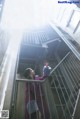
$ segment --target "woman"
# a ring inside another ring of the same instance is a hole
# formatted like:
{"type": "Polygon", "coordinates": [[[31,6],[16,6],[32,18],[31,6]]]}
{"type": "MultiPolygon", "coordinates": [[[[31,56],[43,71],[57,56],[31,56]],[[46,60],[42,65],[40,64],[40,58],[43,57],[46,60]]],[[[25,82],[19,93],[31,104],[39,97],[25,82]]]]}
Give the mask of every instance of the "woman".
{"type": "MultiPolygon", "coordinates": [[[[26,109],[25,113],[25,117],[26,115],[25,119],[29,119],[30,116],[30,119],[44,119],[44,115],[45,115],[45,119],[49,119],[50,117],[49,112],[45,98],[44,92],[42,86],[43,85],[41,85],[37,83],[38,84],[32,83],[30,82],[31,83],[27,82],[29,83],[26,83],[26,96],[25,101],[26,105],[25,103],[25,111],[26,109]],[[44,113],[43,111],[41,97],[40,90],[41,88],[42,96],[43,103],[44,109],[44,113]],[[31,110],[30,108],[31,105],[31,110]]],[[[24,77],[27,79],[29,79],[33,80],[35,77],[35,73],[31,68],[27,68],[24,73],[24,77]]]]}
{"type": "MultiPolygon", "coordinates": [[[[37,101],[35,100],[36,96],[35,98],[34,87],[35,86],[34,83],[31,83],[27,82],[26,85],[26,91],[25,104],[25,119],[30,119],[28,118],[33,119],[40,119],[40,113],[37,103],[37,101]]],[[[30,69],[32,68],[27,68],[24,73],[24,77],[27,79],[29,79],[33,80],[35,76],[35,74],[34,70],[30,69]]]]}

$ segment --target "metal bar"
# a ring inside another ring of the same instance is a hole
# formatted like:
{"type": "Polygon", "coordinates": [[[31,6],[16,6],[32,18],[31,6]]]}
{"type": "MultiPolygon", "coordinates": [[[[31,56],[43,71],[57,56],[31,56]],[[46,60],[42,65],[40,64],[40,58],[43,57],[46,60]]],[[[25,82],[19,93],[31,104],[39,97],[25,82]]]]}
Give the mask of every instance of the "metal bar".
{"type": "Polygon", "coordinates": [[[39,43],[42,44],[40,37],[40,34],[38,34],[39,43]]]}
{"type": "Polygon", "coordinates": [[[71,65],[73,62],[74,64],[73,66],[76,72],[77,71],[78,75],[77,75],[80,81],[80,70],[79,70],[80,68],[79,68],[80,61],[78,62],[78,60],[76,61],[76,60],[74,56],[72,56],[73,59],[72,58],[71,65]],[[79,63],[79,64],[76,64],[77,62],[79,63]],[[79,69],[78,69],[79,68],[79,69]]]}
{"type": "Polygon", "coordinates": [[[44,40],[43,37],[43,32],[41,35],[41,42],[42,44],[44,40]]]}
{"type": "Polygon", "coordinates": [[[42,44],[42,45],[46,44],[45,45],[52,42],[56,41],[60,41],[60,37],[58,37],[52,40],[46,41],[44,41],[46,42],[42,44]]]}
{"type": "MultiPolygon", "coordinates": [[[[58,89],[57,91],[55,80],[54,82],[55,88],[58,95],[59,100],[61,105],[62,105],[62,104],[59,94],[58,89]]],[[[65,114],[63,107],[62,108],[63,114],[65,118],[66,119],[65,114]]],[[[56,77],[57,81],[58,81],[57,77],[58,76],[54,73],[56,77]]],[[[60,84],[59,84],[61,91],[62,91],[60,84]]],[[[58,83],[59,83],[60,82],[58,82],[58,83]]]]}
{"type": "Polygon", "coordinates": [[[65,89],[65,85],[61,76],[60,76],[60,72],[58,71],[59,76],[61,77],[61,80],[64,86],[64,88],[68,97],[69,100],[73,108],[73,105],[70,99],[70,97],[68,93],[66,87],[65,89]]]}
{"type": "Polygon", "coordinates": [[[50,108],[48,98],[47,89],[45,85],[44,89],[45,87],[45,92],[47,100],[48,110],[49,108],[50,119],[52,119],[51,112],[50,113],[50,108]]]}
{"type": "MultiPolygon", "coordinates": [[[[29,82],[33,82],[38,83],[36,82],[43,83],[47,80],[49,79],[47,78],[46,78],[43,80],[36,80],[24,79],[16,78],[16,81],[29,82]]],[[[51,72],[50,75],[62,64],[60,63],[64,63],[63,62],[67,57],[70,53],[69,51],[64,58],[59,62],[51,72]]]]}
{"type": "Polygon", "coordinates": [[[34,47],[41,48],[45,48],[43,45],[43,47],[39,45],[30,43],[25,43],[27,44],[23,43],[22,44],[22,45],[34,47]]]}
{"type": "MultiPolygon", "coordinates": [[[[68,110],[70,116],[71,118],[71,114],[68,106],[66,100],[65,96],[61,88],[60,88],[64,99],[66,104],[66,106],[68,110]]],[[[65,116],[65,113],[63,108],[63,112],[64,116],[65,116]]],[[[61,87],[59,81],[58,82],[60,87],[61,87]]],[[[57,75],[56,73],[56,77],[58,81],[57,75]]],[[[60,95],[59,92],[58,95],[60,95]]],[[[61,102],[60,102],[61,104],[63,103],[61,102]]],[[[57,90],[57,92],[58,92],[58,91],[57,90]]],[[[66,118],[67,117],[65,117],[65,118],[66,118]]]]}
{"type": "Polygon", "coordinates": [[[74,117],[76,110],[78,103],[78,102],[80,95],[80,88],[77,96],[77,98],[76,103],[74,109],[72,116],[72,119],[74,119],[74,117]]]}
{"type": "MultiPolygon", "coordinates": [[[[75,101],[74,95],[73,92],[73,88],[70,81],[70,76],[69,78],[68,74],[65,69],[63,64],[60,65],[60,70],[64,77],[66,83],[73,97],[74,101],[75,101]],[[63,70],[63,71],[62,72],[62,70],[63,70]]],[[[58,55],[56,55],[57,60],[60,61],[60,59],[58,55]]],[[[67,57],[67,59],[68,59],[68,58],[67,57]]]]}
{"type": "Polygon", "coordinates": [[[70,74],[69,69],[67,68],[67,64],[64,64],[65,68],[67,72],[69,77],[70,77],[70,79],[72,79],[72,81],[70,80],[70,82],[76,95],[77,95],[76,90],[75,90],[75,87],[73,86],[73,83],[74,83],[77,89],[77,86],[73,80],[73,78],[72,75],[70,74]],[[74,82],[72,83],[72,81],[74,82]]]}
{"type": "Polygon", "coordinates": [[[76,27],[73,32],[74,34],[76,32],[80,25],[80,20],[79,20],[76,27]]]}
{"type": "Polygon", "coordinates": [[[72,17],[74,13],[74,10],[72,10],[72,11],[67,24],[66,27],[68,27],[71,21],[72,17]]]}
{"type": "MultiPolygon", "coordinates": [[[[62,95],[64,99],[66,104],[66,106],[71,117],[70,111],[67,105],[66,99],[63,92],[62,89],[60,88],[62,93],[62,95]]],[[[57,74],[54,75],[55,75],[60,87],[61,87],[59,81],[58,80],[60,79],[57,78],[57,74]]],[[[65,116],[65,113],[63,108],[63,114],[64,114],[64,116],[65,116]]],[[[60,96],[59,99],[61,104],[63,103],[61,102],[60,96]]],[[[60,94],[58,93],[58,91],[57,91],[58,97],[60,94]]],[[[65,119],[67,118],[65,117],[65,119]]],[[[56,89],[57,90],[57,89],[56,89]]]]}
{"type": "Polygon", "coordinates": [[[41,102],[42,106],[43,114],[44,119],[45,119],[45,114],[43,102],[42,96],[41,85],[39,83],[39,88],[40,92],[41,102]]]}
{"type": "MultiPolygon", "coordinates": [[[[75,78],[76,83],[77,82],[77,85],[79,85],[79,81],[77,81],[77,79],[79,80],[80,77],[77,75],[78,73],[75,69],[74,67],[75,64],[72,61],[71,62],[68,62],[70,67],[72,68],[70,69],[75,78]],[[74,69],[73,71],[72,69],[74,69]],[[78,78],[76,79],[76,78],[78,78]],[[77,74],[76,73],[77,73],[77,74]]],[[[73,60],[73,59],[72,59],[73,60]]],[[[76,62],[75,63],[76,63],[76,62]]]]}
{"type": "Polygon", "coordinates": [[[59,68],[62,68],[64,72],[62,72],[63,75],[68,88],[69,88],[71,94],[75,102],[75,99],[71,88],[71,84],[70,86],[68,85],[69,77],[66,79],[66,76],[68,76],[66,71],[65,70],[64,66],[62,65],[63,66],[59,68]],[[67,80],[68,78],[68,82],[67,80]]]}
{"type": "MultiPolygon", "coordinates": [[[[34,87],[34,92],[35,100],[37,103],[36,91],[35,83],[33,83],[34,87]]],[[[38,113],[36,111],[36,115],[37,119],[38,119],[38,113]]]]}
{"type": "MultiPolygon", "coordinates": [[[[29,102],[28,100],[29,106],[29,111],[30,112],[31,109],[30,104],[30,83],[28,83],[28,90],[29,102]]],[[[29,117],[29,119],[31,119],[31,115],[29,112],[29,117]]]]}
{"type": "MultiPolygon", "coordinates": [[[[74,81],[76,78],[73,72],[70,68],[70,63],[65,61],[65,66],[68,66],[66,67],[69,74],[76,88],[78,89],[78,86],[76,86],[79,84],[77,80],[76,81],[76,82],[74,81]],[[77,82],[77,84],[75,83],[77,82]],[[68,63],[69,63],[69,64],[68,65],[68,63]],[[74,80],[74,78],[75,78],[75,79],[74,80]]],[[[75,74],[76,74],[76,73],[75,72],[75,74]]]]}

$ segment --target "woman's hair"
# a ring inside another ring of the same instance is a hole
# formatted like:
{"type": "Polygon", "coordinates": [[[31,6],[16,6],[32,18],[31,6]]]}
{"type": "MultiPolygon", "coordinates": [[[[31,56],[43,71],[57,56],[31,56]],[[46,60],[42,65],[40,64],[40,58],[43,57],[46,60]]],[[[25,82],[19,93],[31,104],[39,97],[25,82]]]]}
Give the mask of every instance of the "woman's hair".
{"type": "Polygon", "coordinates": [[[30,68],[28,68],[24,71],[23,76],[26,78],[30,78],[30,74],[32,69],[30,68]]]}

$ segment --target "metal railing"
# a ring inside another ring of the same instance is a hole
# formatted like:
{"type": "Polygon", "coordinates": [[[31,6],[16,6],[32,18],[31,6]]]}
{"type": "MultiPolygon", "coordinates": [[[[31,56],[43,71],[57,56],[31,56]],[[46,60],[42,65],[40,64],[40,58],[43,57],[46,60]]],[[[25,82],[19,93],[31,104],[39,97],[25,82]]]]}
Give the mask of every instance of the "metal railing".
{"type": "MultiPolygon", "coordinates": [[[[68,56],[70,57],[66,58],[66,59],[62,64],[56,71],[57,72],[52,73],[54,74],[53,76],[54,80],[52,80],[51,85],[52,83],[52,87],[50,88],[56,89],[57,95],[59,95],[58,98],[60,100],[62,100],[62,98],[65,100],[63,101],[65,105],[65,109],[62,109],[63,113],[66,113],[64,114],[65,116],[61,119],[67,119],[65,118],[72,119],[73,117],[74,107],[75,107],[78,95],[80,84],[80,78],[79,80],[80,72],[80,68],[79,70],[80,66],[79,68],[80,63],[76,57],[71,53],[72,54],[68,56]],[[61,94],[57,91],[60,90],[61,92],[61,94]],[[57,80],[58,85],[57,87],[56,82],[57,80]],[[56,80],[55,78],[54,76],[56,76],[56,80]],[[59,70],[60,68],[60,72],[59,70]],[[62,76],[61,74],[62,72],[62,76]]],[[[62,105],[61,101],[60,104],[61,105],[62,105]]]]}

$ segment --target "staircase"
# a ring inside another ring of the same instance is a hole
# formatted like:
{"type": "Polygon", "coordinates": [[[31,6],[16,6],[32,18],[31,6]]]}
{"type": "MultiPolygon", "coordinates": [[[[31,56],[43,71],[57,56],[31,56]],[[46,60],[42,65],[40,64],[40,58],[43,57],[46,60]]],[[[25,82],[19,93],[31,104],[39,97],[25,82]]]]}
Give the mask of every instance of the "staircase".
{"type": "MultiPolygon", "coordinates": [[[[10,114],[14,116],[10,116],[11,118],[12,119],[39,119],[37,112],[36,115],[34,118],[29,115],[28,115],[26,107],[27,103],[29,102],[31,97],[31,93],[30,90],[33,90],[34,94],[34,97],[38,105],[39,109],[41,113],[41,119],[75,119],[75,117],[76,111],[78,107],[79,98],[80,78],[79,80],[80,74],[80,63],[78,59],[76,57],[70,50],[67,46],[63,41],[61,41],[61,45],[57,48],[59,49],[56,48],[57,42],[50,42],[48,45],[47,51],[46,53],[46,48],[43,48],[42,45],[43,42],[47,42],[48,40],[45,41],[45,35],[42,35],[39,30],[39,34],[33,33],[31,35],[28,33],[23,40],[22,44],[21,45],[21,49],[19,57],[18,71],[16,72],[21,75],[24,69],[29,68],[29,67],[35,69],[35,65],[38,64],[39,64],[39,74],[40,76],[43,65],[43,62],[46,57],[50,63],[51,68],[52,66],[52,71],[50,76],[46,79],[41,81],[37,80],[33,80],[25,79],[21,76],[16,76],[16,79],[14,85],[15,85],[13,89],[12,102],[13,106],[11,106],[11,112],[10,114]],[[28,116],[28,117],[26,116],[27,114],[28,116]],[[62,51],[64,50],[65,52],[62,51]],[[34,35],[34,39],[33,37],[34,35]],[[38,42],[37,40],[38,38],[38,42]],[[65,51],[64,49],[65,47],[65,51]]],[[[46,34],[47,32],[47,28],[46,29],[46,34]]],[[[56,38],[59,36],[57,35],[58,36],[54,38],[56,38]]],[[[50,29],[48,29],[48,30],[52,30],[50,29]]],[[[51,37],[52,39],[52,34],[51,37]]]]}

